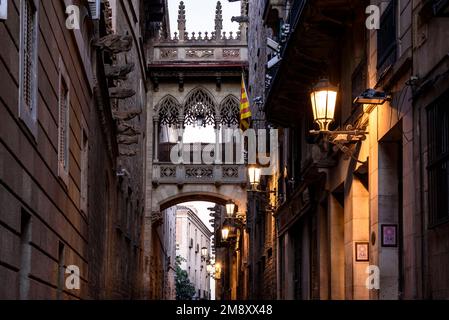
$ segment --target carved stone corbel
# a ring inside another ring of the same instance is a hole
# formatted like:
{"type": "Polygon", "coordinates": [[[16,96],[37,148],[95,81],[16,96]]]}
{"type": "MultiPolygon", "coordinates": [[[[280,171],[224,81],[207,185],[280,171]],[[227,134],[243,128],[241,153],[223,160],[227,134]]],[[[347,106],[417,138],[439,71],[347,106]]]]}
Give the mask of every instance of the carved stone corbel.
{"type": "Polygon", "coordinates": [[[137,155],[137,151],[136,150],[126,149],[121,149],[120,152],[120,156],[129,157],[133,157],[137,155]]]}
{"type": "Polygon", "coordinates": [[[119,66],[111,65],[105,65],[105,73],[106,77],[111,78],[113,78],[119,80],[125,80],[127,79],[127,75],[133,71],[135,67],[135,63],[130,63],[128,64],[119,66]]]}
{"type": "Polygon", "coordinates": [[[110,88],[109,91],[110,98],[121,99],[126,99],[132,97],[136,94],[136,91],[132,89],[128,88],[117,87],[115,88],[110,88]]]}
{"type": "Polygon", "coordinates": [[[115,120],[126,121],[131,120],[138,116],[142,113],[142,110],[140,109],[131,109],[133,110],[121,111],[113,111],[113,116],[115,120]]]}
{"type": "Polygon", "coordinates": [[[151,222],[153,226],[153,227],[157,227],[163,224],[164,219],[163,218],[163,214],[159,211],[153,211],[151,214],[151,222]]]}
{"type": "Polygon", "coordinates": [[[124,35],[110,34],[96,41],[93,45],[101,50],[109,52],[115,54],[125,52],[127,52],[131,50],[133,44],[133,40],[132,36],[128,35],[124,35]]]}
{"type": "Polygon", "coordinates": [[[141,133],[139,128],[138,127],[127,123],[122,121],[122,122],[119,123],[117,127],[118,131],[121,135],[126,135],[131,136],[138,135],[141,133]]]}
{"type": "Polygon", "coordinates": [[[117,139],[118,143],[123,145],[127,145],[138,144],[139,140],[139,136],[118,136],[117,139]]]}

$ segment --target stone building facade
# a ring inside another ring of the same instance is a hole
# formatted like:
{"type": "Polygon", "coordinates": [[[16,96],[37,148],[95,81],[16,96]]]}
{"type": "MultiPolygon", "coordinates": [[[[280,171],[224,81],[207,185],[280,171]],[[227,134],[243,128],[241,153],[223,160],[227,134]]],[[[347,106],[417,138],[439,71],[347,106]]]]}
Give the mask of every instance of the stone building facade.
{"type": "MultiPolygon", "coordinates": [[[[280,178],[274,177],[281,197],[275,213],[278,239],[277,252],[277,299],[402,299],[447,298],[447,275],[442,271],[449,256],[444,248],[447,244],[447,184],[447,113],[444,108],[448,86],[447,45],[440,40],[447,36],[447,1],[348,1],[344,4],[324,0],[300,1],[264,1],[256,11],[264,12],[264,26],[276,31],[271,39],[279,43],[279,57],[283,60],[268,69],[264,107],[269,123],[280,128],[280,178]],[[309,132],[315,128],[310,100],[310,91],[323,75],[339,87],[335,118],[331,130],[344,130],[349,124],[366,132],[366,140],[348,143],[344,136],[340,142],[309,132]],[[391,95],[391,100],[380,105],[354,103],[368,87],[391,95]],[[370,4],[374,14],[379,10],[379,29],[366,27],[371,16],[365,12],[370,4]],[[369,272],[379,273],[380,288],[368,282],[369,272]]],[[[250,66],[254,62],[250,49],[250,66]]],[[[259,44],[267,39],[257,39],[259,44]]]]}
{"type": "Polygon", "coordinates": [[[211,241],[212,233],[204,223],[200,219],[197,214],[196,209],[182,206],[176,206],[176,255],[182,257],[181,269],[187,271],[190,280],[196,290],[194,299],[198,300],[202,299],[211,300],[211,279],[207,269],[208,258],[202,256],[202,249],[206,248],[209,254],[211,251],[211,241]]]}
{"type": "Polygon", "coordinates": [[[138,109],[143,110],[146,95],[144,59],[141,53],[143,25],[140,2],[102,1],[98,9],[85,1],[52,1],[18,0],[8,2],[8,18],[0,23],[0,37],[3,44],[0,54],[2,84],[0,91],[2,130],[0,134],[0,265],[1,299],[126,299],[139,297],[142,271],[143,176],[144,116],[134,117],[142,112],[129,112],[138,109]],[[66,9],[68,5],[76,5],[80,10],[79,28],[68,29],[66,9]],[[66,286],[66,276],[79,276],[80,288],[66,286]],[[126,64],[135,61],[134,69],[126,64]]]}
{"type": "Polygon", "coordinates": [[[243,215],[246,210],[246,167],[243,161],[236,161],[237,156],[233,156],[232,161],[226,162],[224,158],[226,142],[222,134],[227,129],[237,129],[239,124],[239,103],[243,70],[247,68],[248,53],[247,48],[245,23],[241,23],[240,33],[223,32],[222,2],[217,2],[215,17],[215,26],[213,31],[202,33],[186,32],[186,15],[184,2],[180,1],[178,13],[178,30],[172,34],[165,27],[146,44],[148,76],[151,89],[147,96],[146,157],[146,192],[145,257],[148,267],[145,271],[145,284],[148,288],[152,287],[151,281],[158,278],[150,267],[152,262],[159,260],[159,254],[151,252],[154,227],[163,223],[165,209],[191,201],[206,201],[224,205],[232,199],[243,215]],[[175,147],[183,151],[182,157],[178,157],[176,151],[175,147]],[[187,135],[188,130],[198,130],[191,136],[187,135]],[[197,138],[196,141],[188,141],[192,136],[197,138]]]}

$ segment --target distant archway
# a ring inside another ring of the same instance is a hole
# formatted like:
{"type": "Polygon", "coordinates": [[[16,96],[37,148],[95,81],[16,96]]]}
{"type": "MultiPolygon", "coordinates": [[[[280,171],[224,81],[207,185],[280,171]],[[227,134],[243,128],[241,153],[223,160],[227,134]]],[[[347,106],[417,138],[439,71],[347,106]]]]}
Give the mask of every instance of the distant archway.
{"type": "Polygon", "coordinates": [[[235,185],[224,185],[212,188],[209,186],[191,184],[193,185],[186,185],[180,190],[177,186],[169,185],[160,185],[153,194],[153,212],[162,212],[162,211],[178,204],[195,201],[199,201],[212,202],[221,205],[225,205],[230,200],[235,203],[240,213],[246,214],[247,193],[240,187],[236,187],[235,185]]]}

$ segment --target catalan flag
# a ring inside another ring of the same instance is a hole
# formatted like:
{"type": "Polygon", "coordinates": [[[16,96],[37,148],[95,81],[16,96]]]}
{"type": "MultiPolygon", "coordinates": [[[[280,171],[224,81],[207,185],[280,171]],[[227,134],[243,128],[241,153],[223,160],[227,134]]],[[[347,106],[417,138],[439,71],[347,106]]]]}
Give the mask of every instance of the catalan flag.
{"type": "Polygon", "coordinates": [[[240,129],[244,131],[246,131],[250,126],[251,118],[252,114],[250,108],[245,82],[243,74],[242,76],[241,94],[240,105],[240,129]]]}

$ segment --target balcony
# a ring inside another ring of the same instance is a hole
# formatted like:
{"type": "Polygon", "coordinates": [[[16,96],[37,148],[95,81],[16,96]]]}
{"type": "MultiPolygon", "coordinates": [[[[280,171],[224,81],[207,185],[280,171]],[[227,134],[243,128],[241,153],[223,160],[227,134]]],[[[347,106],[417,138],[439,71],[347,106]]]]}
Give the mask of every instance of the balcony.
{"type": "Polygon", "coordinates": [[[237,164],[210,165],[198,164],[182,164],[176,165],[169,163],[158,163],[153,166],[153,184],[175,184],[179,185],[188,184],[211,184],[215,185],[230,184],[246,184],[247,180],[246,173],[246,166],[237,164]]]}

